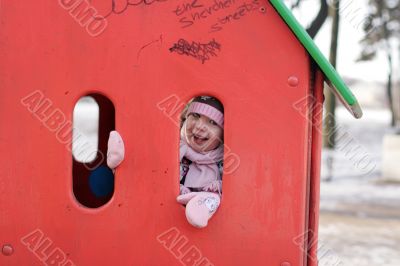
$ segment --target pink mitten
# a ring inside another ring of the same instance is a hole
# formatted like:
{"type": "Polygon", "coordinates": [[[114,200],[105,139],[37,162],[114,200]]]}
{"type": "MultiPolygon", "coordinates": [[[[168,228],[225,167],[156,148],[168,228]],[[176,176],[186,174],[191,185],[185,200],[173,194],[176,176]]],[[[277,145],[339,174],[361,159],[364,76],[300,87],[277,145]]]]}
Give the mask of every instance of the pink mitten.
{"type": "Polygon", "coordinates": [[[119,164],[123,161],[125,152],[124,145],[122,138],[118,132],[116,131],[111,131],[110,134],[108,141],[107,162],[108,167],[112,169],[116,168],[119,164]]]}
{"type": "MultiPolygon", "coordinates": [[[[220,197],[217,193],[203,192],[197,192],[189,201],[186,206],[186,216],[189,223],[195,227],[202,228],[207,227],[208,221],[214,214],[217,210],[220,204],[220,197]]],[[[181,196],[185,196],[193,193],[189,193],[181,196]]]]}

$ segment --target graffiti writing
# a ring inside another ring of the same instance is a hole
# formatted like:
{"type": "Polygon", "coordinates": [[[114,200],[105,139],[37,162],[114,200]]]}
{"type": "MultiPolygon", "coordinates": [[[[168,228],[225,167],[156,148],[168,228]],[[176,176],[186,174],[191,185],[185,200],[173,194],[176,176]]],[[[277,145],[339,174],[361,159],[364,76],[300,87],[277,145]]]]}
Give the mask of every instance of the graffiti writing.
{"type": "Polygon", "coordinates": [[[210,33],[219,31],[223,29],[223,25],[240,19],[247,14],[255,10],[258,10],[260,3],[258,0],[253,0],[253,2],[248,4],[249,3],[245,3],[237,8],[235,12],[221,18],[218,18],[217,23],[211,25],[210,29],[210,33]]]}
{"type": "Polygon", "coordinates": [[[185,3],[177,6],[175,10],[173,10],[173,14],[174,12],[176,16],[180,16],[185,13],[185,12],[190,11],[193,9],[200,8],[204,6],[204,5],[196,2],[199,0],[191,0],[193,1],[189,3],[185,3]]]}
{"type": "Polygon", "coordinates": [[[217,51],[218,53],[221,49],[221,45],[214,40],[214,39],[208,43],[203,44],[198,42],[194,42],[190,43],[184,39],[180,39],[177,43],[176,42],[172,48],[170,48],[171,53],[172,52],[176,52],[181,55],[185,55],[193,57],[199,60],[204,64],[205,61],[209,60],[212,56],[217,56],[217,51]]]}
{"type": "Polygon", "coordinates": [[[143,5],[151,5],[158,2],[165,2],[168,0],[111,0],[111,5],[108,11],[102,17],[106,18],[113,14],[115,15],[119,15],[125,12],[129,7],[143,5]]]}
{"type": "Polygon", "coordinates": [[[197,21],[207,18],[221,10],[231,7],[235,2],[235,0],[214,0],[213,4],[206,7],[202,4],[197,2],[199,0],[192,0],[192,2],[182,4],[177,6],[173,12],[176,16],[180,17],[179,21],[182,28],[190,27],[197,21]]]}

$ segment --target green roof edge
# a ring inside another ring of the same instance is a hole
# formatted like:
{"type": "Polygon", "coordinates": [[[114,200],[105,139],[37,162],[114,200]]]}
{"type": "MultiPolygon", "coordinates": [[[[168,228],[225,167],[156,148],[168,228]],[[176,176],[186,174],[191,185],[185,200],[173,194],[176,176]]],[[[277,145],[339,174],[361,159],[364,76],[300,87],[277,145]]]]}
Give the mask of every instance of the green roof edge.
{"type": "Polygon", "coordinates": [[[347,109],[352,113],[355,118],[362,118],[362,111],[357,100],[335,69],[325,57],[316,45],[313,40],[296,19],[292,13],[284,3],[280,0],[269,0],[270,2],[293,32],[319,67],[324,74],[328,84],[347,109]]]}

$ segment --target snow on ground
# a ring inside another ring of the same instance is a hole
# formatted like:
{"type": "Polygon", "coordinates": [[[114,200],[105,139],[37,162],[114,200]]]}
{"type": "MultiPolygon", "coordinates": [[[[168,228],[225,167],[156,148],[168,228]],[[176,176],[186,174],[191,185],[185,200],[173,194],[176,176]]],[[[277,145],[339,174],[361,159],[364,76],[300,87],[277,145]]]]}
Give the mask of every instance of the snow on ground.
{"type": "Polygon", "coordinates": [[[375,265],[394,266],[400,266],[400,184],[384,182],[381,175],[382,139],[385,133],[391,131],[388,127],[390,115],[388,111],[381,109],[364,109],[364,117],[360,120],[355,120],[342,108],[337,108],[337,115],[339,132],[338,136],[346,136],[334,151],[324,150],[322,156],[321,191],[319,253],[320,266],[344,265],[355,266],[371,266],[375,265]],[[361,158],[370,158],[361,163],[361,158]]]}

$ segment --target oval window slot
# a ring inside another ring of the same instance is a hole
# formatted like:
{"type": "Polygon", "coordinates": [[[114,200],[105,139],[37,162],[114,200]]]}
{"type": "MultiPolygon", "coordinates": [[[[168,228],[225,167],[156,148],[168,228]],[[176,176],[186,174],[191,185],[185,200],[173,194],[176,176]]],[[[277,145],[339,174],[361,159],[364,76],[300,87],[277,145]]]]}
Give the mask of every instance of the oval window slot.
{"type": "Polygon", "coordinates": [[[114,175],[111,169],[107,167],[106,161],[108,137],[110,132],[115,129],[115,109],[113,104],[108,98],[103,95],[97,94],[90,94],[79,99],[74,108],[73,115],[73,139],[72,143],[73,175],[73,190],[75,197],[81,205],[91,208],[97,208],[105,204],[112,198],[114,191],[114,175]]]}

